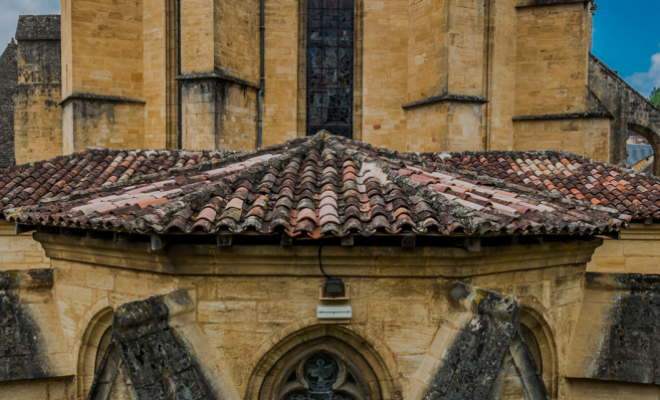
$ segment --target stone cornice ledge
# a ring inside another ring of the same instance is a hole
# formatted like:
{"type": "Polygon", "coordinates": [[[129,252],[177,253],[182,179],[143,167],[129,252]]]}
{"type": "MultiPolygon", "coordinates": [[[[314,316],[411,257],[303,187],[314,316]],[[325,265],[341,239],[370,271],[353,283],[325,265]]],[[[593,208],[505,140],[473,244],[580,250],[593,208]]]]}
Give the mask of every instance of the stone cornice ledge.
{"type": "Polygon", "coordinates": [[[590,3],[595,0],[528,0],[525,4],[519,5],[515,7],[518,8],[540,6],[557,5],[561,4],[580,3],[590,3]]]}
{"type": "Polygon", "coordinates": [[[514,121],[533,121],[552,120],[575,119],[615,119],[610,113],[588,112],[585,113],[573,113],[559,114],[537,115],[533,115],[515,116],[511,119],[514,121]]]}
{"type": "Polygon", "coordinates": [[[32,83],[28,82],[24,82],[22,83],[18,83],[17,86],[19,88],[27,88],[41,86],[45,86],[60,87],[62,83],[58,82],[40,82],[32,83]]]}
{"type": "Polygon", "coordinates": [[[455,102],[478,103],[483,104],[488,102],[488,100],[481,96],[460,95],[456,94],[442,94],[444,95],[434,96],[421,100],[409,103],[402,105],[402,108],[407,109],[428,105],[443,102],[455,102]]]}
{"type": "Polygon", "coordinates": [[[215,72],[200,73],[181,75],[176,78],[177,81],[186,81],[215,80],[233,83],[241,86],[253,88],[257,90],[260,90],[260,85],[235,77],[219,71],[213,71],[215,72]]]}
{"type": "Polygon", "coordinates": [[[95,101],[104,102],[125,103],[146,104],[146,100],[125,97],[117,96],[102,95],[86,93],[72,93],[61,101],[59,105],[63,107],[70,101],[80,100],[95,101]]]}
{"type": "MultiPolygon", "coordinates": [[[[161,251],[151,252],[149,243],[106,240],[86,237],[63,236],[44,233],[34,233],[34,239],[39,241],[56,268],[59,260],[88,263],[98,265],[172,275],[217,275],[240,276],[270,275],[277,276],[322,276],[318,263],[318,248],[313,246],[228,246],[172,244],[161,251]]],[[[596,248],[602,244],[602,238],[590,242],[554,243],[484,248],[479,253],[457,248],[420,248],[408,249],[388,247],[324,247],[324,269],[337,276],[422,277],[436,277],[459,278],[497,273],[571,265],[586,266],[596,248]]]]}

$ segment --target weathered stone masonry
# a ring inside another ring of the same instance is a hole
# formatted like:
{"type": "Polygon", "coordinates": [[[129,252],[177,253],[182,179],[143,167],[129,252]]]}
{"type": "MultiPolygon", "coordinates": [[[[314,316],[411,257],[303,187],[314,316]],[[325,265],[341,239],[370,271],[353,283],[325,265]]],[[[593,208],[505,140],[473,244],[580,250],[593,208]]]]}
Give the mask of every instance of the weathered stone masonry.
{"type": "Polygon", "coordinates": [[[40,16],[20,16],[16,37],[19,43],[17,60],[18,66],[18,87],[15,102],[15,149],[16,163],[21,164],[57,156],[62,154],[62,111],[58,104],[61,98],[61,66],[60,15],[44,15],[40,16]]]}
{"type": "MultiPolygon", "coordinates": [[[[660,154],[660,110],[619,76],[617,72],[613,71],[595,56],[591,55],[589,61],[589,86],[614,116],[610,124],[610,162],[616,164],[625,166],[626,154],[626,143],[628,131],[634,131],[645,137],[652,144],[655,155],[660,154]]],[[[655,162],[654,175],[660,174],[660,163],[655,162]]]]}
{"type": "Polygon", "coordinates": [[[53,270],[32,270],[26,275],[3,271],[0,271],[0,381],[5,381],[25,379],[36,379],[50,376],[45,360],[39,356],[43,349],[43,341],[40,329],[33,317],[31,311],[22,302],[18,294],[19,285],[25,285],[33,287],[50,289],[53,284],[53,270]]]}
{"type": "Polygon", "coordinates": [[[0,58],[0,167],[5,167],[14,165],[15,161],[14,152],[14,98],[17,88],[18,79],[17,62],[18,46],[12,38],[12,43],[9,44],[0,58]]]}

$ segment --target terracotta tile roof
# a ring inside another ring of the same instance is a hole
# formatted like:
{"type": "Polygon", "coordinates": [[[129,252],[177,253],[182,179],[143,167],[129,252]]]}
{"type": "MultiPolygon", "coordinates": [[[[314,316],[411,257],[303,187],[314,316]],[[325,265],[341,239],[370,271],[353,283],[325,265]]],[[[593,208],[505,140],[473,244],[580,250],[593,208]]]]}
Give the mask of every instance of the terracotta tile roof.
{"type": "Polygon", "coordinates": [[[0,170],[0,208],[5,209],[32,205],[43,199],[77,194],[82,191],[104,187],[112,188],[114,183],[121,185],[123,182],[158,179],[173,173],[182,173],[192,168],[198,168],[200,163],[215,162],[224,158],[242,154],[233,152],[215,151],[143,150],[129,150],[95,149],[91,148],[85,151],[44,161],[5,168],[0,170]]]}
{"type": "MultiPolygon", "coordinates": [[[[71,186],[61,185],[54,194],[65,196],[44,198],[44,194],[34,196],[35,189],[23,197],[10,189],[14,197],[22,197],[22,201],[2,200],[22,207],[4,210],[5,215],[22,224],[39,224],[142,233],[217,232],[227,231],[238,233],[253,231],[265,234],[283,232],[293,237],[302,235],[316,238],[328,235],[343,236],[352,233],[368,236],[376,233],[455,234],[593,234],[616,232],[628,217],[614,210],[561,196],[492,178],[446,168],[435,156],[405,155],[323,133],[250,153],[199,157],[193,167],[176,170],[174,160],[170,161],[170,169],[146,168],[141,178],[106,184],[107,177],[86,178],[80,173],[64,173],[53,167],[43,166],[38,169],[49,177],[26,171],[22,185],[33,188],[33,181],[50,182],[40,193],[50,193],[54,185],[70,175],[71,186]],[[428,157],[431,163],[420,162],[419,157],[428,157]],[[89,183],[84,189],[80,184],[83,180],[89,183]]],[[[97,163],[104,159],[92,152],[87,155],[97,163]]],[[[132,163],[116,163],[128,169],[132,163]]],[[[1,187],[0,194],[6,197],[7,189],[1,187]]],[[[67,171],[78,170],[85,167],[69,167],[67,171]]],[[[189,163],[179,158],[176,165],[189,163]]],[[[96,172],[105,167],[89,167],[96,172]]],[[[62,161],[54,165],[70,165],[62,161]]]]}
{"type": "Polygon", "coordinates": [[[407,158],[442,171],[466,174],[472,176],[487,177],[528,188],[540,193],[546,193],[554,197],[589,202],[595,205],[612,208],[635,219],[660,218],[660,179],[654,176],[615,166],[566,152],[554,151],[520,152],[468,152],[412,154],[407,158]]]}

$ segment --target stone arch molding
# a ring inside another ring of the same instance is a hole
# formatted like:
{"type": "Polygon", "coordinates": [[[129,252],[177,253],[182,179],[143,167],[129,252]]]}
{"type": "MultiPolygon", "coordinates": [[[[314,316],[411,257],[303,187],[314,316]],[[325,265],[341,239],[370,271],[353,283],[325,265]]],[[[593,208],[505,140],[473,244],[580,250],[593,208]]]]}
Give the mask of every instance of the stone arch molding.
{"type": "Polygon", "coordinates": [[[440,326],[406,393],[406,399],[466,398],[481,400],[502,398],[506,388],[515,386],[514,396],[506,398],[551,399],[538,370],[534,364],[526,343],[520,334],[520,307],[516,297],[477,287],[461,282],[456,282],[448,294],[453,309],[440,326]],[[511,370],[517,371],[515,377],[510,374],[511,370]]]}
{"type": "MultiPolygon", "coordinates": [[[[647,99],[594,55],[590,55],[588,87],[611,114],[610,133],[610,163],[625,166],[627,131],[631,130],[642,135],[652,144],[654,152],[657,156],[660,145],[660,109],[656,107],[647,99]]],[[[654,166],[654,175],[660,175],[660,163],[656,162],[654,166]]]]}
{"type": "Polygon", "coordinates": [[[520,311],[520,315],[519,319],[520,323],[526,326],[531,330],[538,342],[540,350],[542,362],[542,376],[546,387],[551,397],[555,399],[558,395],[558,372],[559,370],[556,344],[553,331],[544,314],[528,304],[523,303],[520,311]]]}
{"type": "MultiPolygon", "coordinates": [[[[649,143],[652,146],[654,155],[657,158],[659,154],[660,144],[660,125],[657,132],[647,126],[643,125],[643,121],[637,121],[633,119],[633,121],[629,121],[627,125],[627,131],[632,131],[644,137],[649,143]]],[[[653,174],[657,176],[660,175],[660,163],[654,158],[653,174]]]]}
{"type": "Polygon", "coordinates": [[[354,399],[386,400],[402,398],[401,390],[397,386],[391,370],[385,357],[367,340],[355,332],[338,325],[320,324],[306,327],[291,333],[283,338],[257,361],[248,380],[245,397],[246,400],[277,400],[290,374],[307,359],[316,354],[322,353],[330,355],[343,365],[344,375],[351,373],[359,390],[354,392],[354,399]]]}
{"type": "Polygon", "coordinates": [[[94,379],[97,363],[97,357],[102,338],[108,329],[111,328],[114,314],[113,308],[107,306],[95,313],[89,321],[81,338],[77,360],[77,393],[80,398],[86,397],[90,390],[94,379]]]}

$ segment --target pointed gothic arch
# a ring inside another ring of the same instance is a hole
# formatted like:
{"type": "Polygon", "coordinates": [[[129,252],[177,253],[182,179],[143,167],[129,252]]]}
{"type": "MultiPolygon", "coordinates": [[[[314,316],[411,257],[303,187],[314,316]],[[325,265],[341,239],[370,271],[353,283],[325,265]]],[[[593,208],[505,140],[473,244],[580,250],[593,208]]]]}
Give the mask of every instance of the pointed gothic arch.
{"type": "Polygon", "coordinates": [[[108,347],[112,336],[112,323],[114,315],[114,310],[110,307],[106,307],[101,310],[92,317],[85,330],[82,339],[78,355],[77,382],[79,396],[87,396],[92,385],[95,374],[108,347]]]}
{"type": "Polygon", "coordinates": [[[630,122],[627,127],[627,130],[638,134],[644,138],[652,146],[654,158],[652,170],[654,175],[659,176],[660,174],[660,164],[656,158],[659,153],[660,140],[660,136],[655,132],[651,129],[638,123],[630,122]]]}
{"type": "Polygon", "coordinates": [[[335,134],[358,140],[362,138],[362,93],[363,17],[364,0],[299,0],[298,89],[298,128],[299,136],[312,135],[322,130],[327,130],[335,134]]]}
{"type": "Polygon", "coordinates": [[[255,366],[248,381],[245,399],[256,400],[292,400],[305,399],[310,390],[324,390],[330,395],[339,395],[343,398],[357,400],[366,399],[375,400],[400,398],[400,390],[395,389],[394,380],[383,358],[369,342],[350,330],[334,325],[314,325],[295,332],[287,336],[262,356],[255,366]],[[323,361],[322,366],[329,367],[329,379],[333,380],[326,388],[314,389],[314,377],[308,376],[309,368],[319,360],[323,361]]]}
{"type": "Polygon", "coordinates": [[[519,321],[521,328],[521,333],[524,338],[538,368],[542,375],[544,383],[551,398],[556,398],[558,394],[558,361],[556,345],[553,332],[543,315],[538,311],[530,307],[521,307],[519,321]]]}

